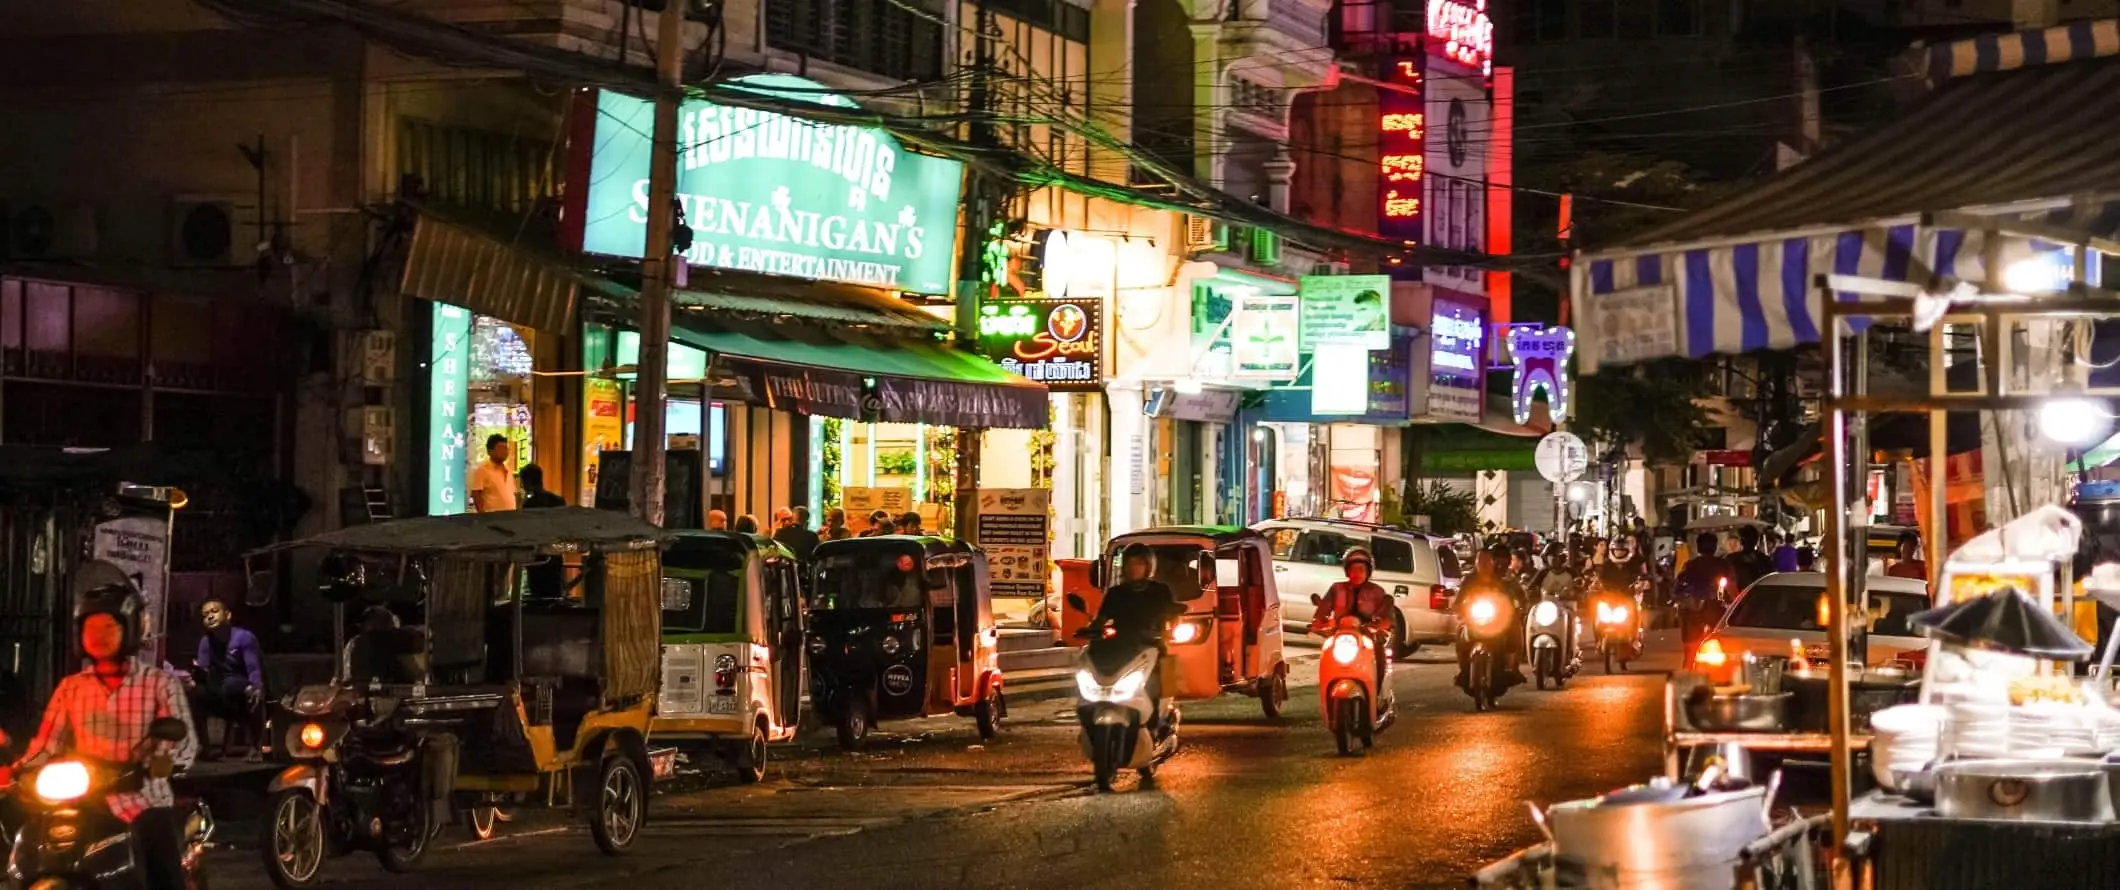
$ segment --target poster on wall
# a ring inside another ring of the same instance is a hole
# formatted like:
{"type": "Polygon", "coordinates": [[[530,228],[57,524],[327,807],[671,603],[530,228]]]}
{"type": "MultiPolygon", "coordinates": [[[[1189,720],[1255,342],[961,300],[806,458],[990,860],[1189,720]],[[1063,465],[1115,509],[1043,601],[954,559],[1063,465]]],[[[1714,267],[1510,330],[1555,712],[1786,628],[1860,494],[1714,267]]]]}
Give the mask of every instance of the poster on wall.
{"type": "Polygon", "coordinates": [[[139,590],[145,606],[145,623],[141,655],[152,664],[161,663],[166,622],[170,517],[165,514],[123,516],[96,524],[92,554],[95,559],[111,563],[123,571],[139,590]]]}
{"type": "MultiPolygon", "coordinates": [[[[885,129],[825,123],[779,113],[688,99],[679,115],[678,199],[696,240],[685,256],[688,264],[818,280],[837,281],[925,294],[949,294],[954,274],[954,241],[963,171],[962,162],[910,152],[885,129]]],[[[599,95],[583,213],[582,250],[591,253],[638,258],[645,247],[652,102],[604,90],[599,95]]],[[[845,109],[859,106],[809,80],[780,73],[735,78],[729,86],[785,100],[845,109]]]]}
{"type": "Polygon", "coordinates": [[[1343,346],[1361,349],[1380,349],[1388,347],[1390,277],[1386,275],[1346,275],[1342,276],[1304,276],[1299,283],[1301,318],[1301,349],[1307,352],[1330,346],[1343,346]]]}
{"type": "Polygon", "coordinates": [[[1484,417],[1485,322],[1482,310],[1475,306],[1438,297],[1434,299],[1430,330],[1427,414],[1431,420],[1479,423],[1484,417]]]}
{"type": "MultiPolygon", "coordinates": [[[[1425,86],[1426,118],[1429,128],[1426,151],[1425,177],[1427,202],[1424,208],[1428,247],[1479,254],[1486,253],[1487,155],[1490,139],[1490,100],[1479,76],[1442,76],[1431,69],[1432,78],[1425,86]]],[[[1476,295],[1485,295],[1485,271],[1474,266],[1424,266],[1423,279],[1426,283],[1476,295]]]]}
{"type": "Polygon", "coordinates": [[[584,449],[580,505],[594,507],[601,455],[605,451],[623,449],[625,431],[623,390],[618,381],[591,377],[584,380],[582,441],[584,449]]]}
{"type": "Polygon", "coordinates": [[[1043,598],[1050,576],[1050,491],[1045,489],[979,489],[977,493],[976,538],[978,544],[988,554],[993,596],[1043,598]]]}
{"type": "Polygon", "coordinates": [[[1336,449],[1333,453],[1333,462],[1330,468],[1331,485],[1329,513],[1337,518],[1365,522],[1377,522],[1380,517],[1380,493],[1377,482],[1377,465],[1374,452],[1346,451],[1336,449]],[[1366,452],[1367,462],[1361,459],[1366,452]]]}
{"type": "Polygon", "coordinates": [[[1300,369],[1299,330],[1301,323],[1299,298],[1291,295],[1272,295],[1254,292],[1236,296],[1229,334],[1233,352],[1233,377],[1239,379],[1269,381],[1286,381],[1295,379],[1300,369]]]}

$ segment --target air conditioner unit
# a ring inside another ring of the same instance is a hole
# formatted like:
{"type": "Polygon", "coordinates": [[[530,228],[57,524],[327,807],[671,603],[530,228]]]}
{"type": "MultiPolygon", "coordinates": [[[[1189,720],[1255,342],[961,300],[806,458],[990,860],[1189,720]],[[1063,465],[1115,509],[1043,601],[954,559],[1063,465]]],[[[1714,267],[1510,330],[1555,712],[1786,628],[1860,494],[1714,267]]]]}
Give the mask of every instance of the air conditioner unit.
{"type": "Polygon", "coordinates": [[[86,204],[58,205],[28,202],[0,205],[0,233],[4,233],[4,241],[0,241],[0,255],[13,260],[61,259],[85,257],[94,253],[98,239],[93,208],[86,204]]]}
{"type": "Polygon", "coordinates": [[[1186,249],[1191,250],[1207,250],[1218,248],[1216,241],[1220,225],[1213,218],[1189,213],[1186,217],[1186,249]]]}
{"type": "Polygon", "coordinates": [[[255,226],[255,207],[242,205],[226,196],[179,195],[171,199],[170,257],[172,265],[184,267],[232,266],[247,262],[253,258],[248,250],[239,250],[238,245],[255,232],[246,233],[245,228],[255,226]]]}
{"type": "Polygon", "coordinates": [[[1279,236],[1268,228],[1254,228],[1251,233],[1251,258],[1254,263],[1261,265],[1277,265],[1281,258],[1281,246],[1279,236]]]}
{"type": "Polygon", "coordinates": [[[396,336],[394,332],[383,330],[371,330],[359,332],[360,380],[364,386],[381,386],[389,384],[394,379],[396,358],[396,336]]]}

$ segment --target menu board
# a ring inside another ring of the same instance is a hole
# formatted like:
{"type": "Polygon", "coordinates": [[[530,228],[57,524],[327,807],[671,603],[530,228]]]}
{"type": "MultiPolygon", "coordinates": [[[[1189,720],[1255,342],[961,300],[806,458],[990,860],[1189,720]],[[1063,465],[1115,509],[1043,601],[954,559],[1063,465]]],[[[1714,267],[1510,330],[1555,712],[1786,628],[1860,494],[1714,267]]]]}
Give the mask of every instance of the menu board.
{"type": "Polygon", "coordinates": [[[895,525],[904,514],[914,509],[911,489],[903,487],[870,487],[848,486],[843,488],[841,505],[846,512],[849,530],[858,535],[871,527],[870,517],[878,510],[886,511],[895,525]]]}
{"type": "Polygon", "coordinates": [[[988,555],[994,596],[1043,598],[1050,579],[1050,546],[1049,489],[978,489],[977,494],[976,542],[988,555]]]}

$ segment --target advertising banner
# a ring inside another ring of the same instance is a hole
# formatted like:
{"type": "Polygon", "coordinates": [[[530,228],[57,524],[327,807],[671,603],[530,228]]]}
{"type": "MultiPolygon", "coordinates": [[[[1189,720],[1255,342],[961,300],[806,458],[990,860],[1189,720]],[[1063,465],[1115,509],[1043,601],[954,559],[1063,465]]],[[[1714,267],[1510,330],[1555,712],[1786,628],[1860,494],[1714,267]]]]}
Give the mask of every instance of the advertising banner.
{"type": "Polygon", "coordinates": [[[977,494],[976,534],[977,544],[988,553],[994,597],[1044,597],[1050,578],[1050,546],[1049,489],[978,489],[977,494]]]}
{"type": "Polygon", "coordinates": [[[1297,296],[1251,293],[1236,296],[1229,334],[1233,352],[1233,377],[1237,379],[1275,381],[1293,380],[1300,369],[1299,332],[1301,324],[1301,303],[1297,296]]]}
{"type": "Polygon", "coordinates": [[[1430,329],[1427,413],[1430,420],[1475,423],[1483,420],[1486,325],[1482,309],[1438,297],[1434,301],[1430,329]]]}
{"type": "Polygon", "coordinates": [[[1102,300],[1054,299],[1002,299],[981,302],[978,323],[980,349],[1006,370],[1043,383],[1053,391],[1096,391],[1103,382],[1101,355],[1102,300]]]}
{"type": "Polygon", "coordinates": [[[436,516],[458,514],[466,511],[467,493],[465,489],[468,467],[466,452],[469,370],[468,352],[472,319],[469,310],[448,304],[434,302],[430,358],[428,514],[436,516]]]}
{"type": "MultiPolygon", "coordinates": [[[[908,152],[896,137],[881,129],[823,123],[789,115],[693,100],[683,103],[679,121],[678,199],[696,240],[685,256],[689,264],[811,279],[837,281],[926,294],[949,294],[953,277],[953,249],[963,169],[961,162],[908,152]]],[[[644,253],[653,103],[608,91],[600,92],[583,216],[583,251],[635,258],[644,253]]],[[[733,86],[781,98],[840,108],[858,106],[804,78],[768,73],[734,79],[733,86]]]]}
{"type": "MultiPolygon", "coordinates": [[[[1424,95],[1431,138],[1426,140],[1426,244],[1437,248],[1475,253],[1486,253],[1487,155],[1491,141],[1490,102],[1480,76],[1450,73],[1453,66],[1432,64],[1424,95]]],[[[1485,295],[1485,271],[1479,268],[1456,266],[1426,266],[1422,275],[1427,283],[1476,295],[1485,295]]]]}
{"type": "Polygon", "coordinates": [[[102,522],[95,527],[93,553],[95,559],[111,563],[123,571],[138,589],[145,606],[144,642],[140,654],[152,664],[160,664],[166,625],[170,516],[163,514],[124,516],[102,522]]]}
{"type": "Polygon", "coordinates": [[[1383,349],[1389,344],[1389,299],[1391,281],[1388,275],[1349,275],[1345,276],[1306,276],[1300,279],[1299,290],[1301,306],[1301,350],[1311,352],[1326,346],[1345,346],[1362,349],[1383,349]]]}

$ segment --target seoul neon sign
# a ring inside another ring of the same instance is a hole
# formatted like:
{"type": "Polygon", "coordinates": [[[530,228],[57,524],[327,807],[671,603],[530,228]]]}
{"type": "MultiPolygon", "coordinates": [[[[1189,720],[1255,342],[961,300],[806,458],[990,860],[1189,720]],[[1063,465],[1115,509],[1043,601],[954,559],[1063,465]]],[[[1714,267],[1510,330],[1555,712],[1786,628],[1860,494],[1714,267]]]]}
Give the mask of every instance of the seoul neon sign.
{"type": "Polygon", "coordinates": [[[1479,70],[1484,74],[1492,74],[1493,38],[1494,28],[1488,13],[1486,0],[1429,0],[1426,32],[1432,50],[1447,59],[1479,70]]]}

